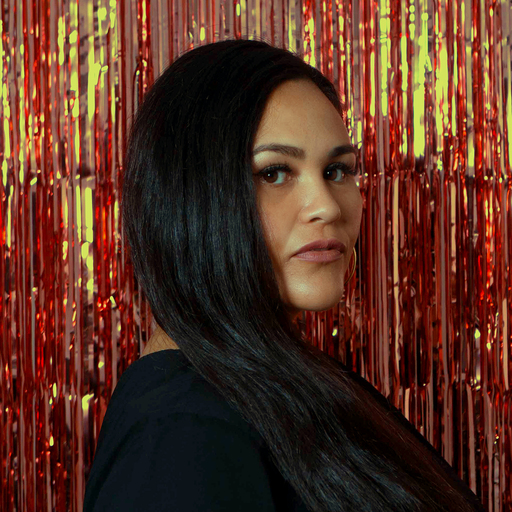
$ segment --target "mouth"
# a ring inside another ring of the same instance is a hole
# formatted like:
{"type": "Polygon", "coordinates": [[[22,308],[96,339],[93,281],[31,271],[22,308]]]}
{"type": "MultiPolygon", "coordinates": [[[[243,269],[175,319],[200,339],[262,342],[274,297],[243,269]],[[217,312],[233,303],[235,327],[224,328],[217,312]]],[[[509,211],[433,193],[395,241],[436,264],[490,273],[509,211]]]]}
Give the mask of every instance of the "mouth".
{"type": "Polygon", "coordinates": [[[342,252],[336,249],[325,249],[321,250],[312,250],[296,254],[294,257],[304,261],[318,263],[326,263],[333,262],[339,260],[342,256],[342,252]]]}
{"type": "MultiPolygon", "coordinates": [[[[332,251],[336,251],[340,254],[346,252],[347,248],[346,245],[339,240],[335,238],[330,238],[328,239],[319,239],[315,241],[309,243],[300,248],[293,256],[297,256],[309,253],[318,253],[332,251]]],[[[331,253],[332,256],[334,253],[331,253]]]]}

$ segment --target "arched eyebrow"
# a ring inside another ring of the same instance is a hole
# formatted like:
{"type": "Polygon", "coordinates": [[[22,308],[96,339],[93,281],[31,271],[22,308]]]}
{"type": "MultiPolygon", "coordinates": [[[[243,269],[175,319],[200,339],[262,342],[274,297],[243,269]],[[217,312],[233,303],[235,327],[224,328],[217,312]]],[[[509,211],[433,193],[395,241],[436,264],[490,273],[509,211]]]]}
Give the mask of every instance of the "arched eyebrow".
{"type": "MultiPolygon", "coordinates": [[[[272,144],[261,145],[255,148],[252,154],[252,156],[265,151],[269,151],[278,153],[295,158],[303,160],[306,158],[306,152],[301,148],[293,146],[271,143],[272,144]]],[[[358,150],[351,144],[346,144],[335,147],[329,152],[328,157],[333,158],[346,154],[352,153],[357,156],[358,150]]]]}

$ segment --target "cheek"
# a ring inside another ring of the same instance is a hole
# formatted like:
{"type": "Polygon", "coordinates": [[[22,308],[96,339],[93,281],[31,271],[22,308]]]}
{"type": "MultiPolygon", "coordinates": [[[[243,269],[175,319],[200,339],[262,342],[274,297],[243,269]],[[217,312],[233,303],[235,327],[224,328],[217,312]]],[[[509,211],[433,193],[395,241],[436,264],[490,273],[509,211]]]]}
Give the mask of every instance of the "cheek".
{"type": "Polygon", "coordinates": [[[277,256],[279,240],[279,227],[275,209],[275,205],[261,204],[258,207],[267,246],[273,259],[277,256]]]}
{"type": "Polygon", "coordinates": [[[354,229],[358,231],[362,220],[363,204],[363,198],[358,187],[354,183],[353,189],[338,198],[338,203],[348,229],[354,229]]]}
{"type": "Polygon", "coordinates": [[[276,227],[273,221],[273,216],[267,210],[261,217],[263,225],[266,240],[270,247],[274,248],[276,241],[277,234],[276,231],[276,227]]]}

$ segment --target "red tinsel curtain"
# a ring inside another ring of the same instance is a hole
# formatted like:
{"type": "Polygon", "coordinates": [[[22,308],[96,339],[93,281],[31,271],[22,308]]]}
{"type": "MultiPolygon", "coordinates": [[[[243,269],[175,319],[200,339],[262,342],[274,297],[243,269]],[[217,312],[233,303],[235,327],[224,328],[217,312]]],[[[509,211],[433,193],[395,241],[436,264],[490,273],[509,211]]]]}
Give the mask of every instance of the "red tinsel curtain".
{"type": "Polygon", "coordinates": [[[511,72],[512,6],[506,0],[360,0],[267,0],[0,0],[0,177],[0,510],[5,511],[81,511],[86,481],[106,407],[121,373],[141,354],[153,328],[149,308],[139,292],[121,237],[119,206],[124,141],[134,112],[151,83],[173,59],[199,45],[229,38],[264,38],[267,42],[294,51],[332,80],[348,108],[346,123],[354,143],[360,149],[362,174],[359,184],[364,200],[357,269],[339,306],[327,312],[303,315],[309,340],[369,380],[440,452],[491,511],[512,511],[511,385],[512,311],[510,267],[512,248],[511,140],[512,118],[511,72]]]}

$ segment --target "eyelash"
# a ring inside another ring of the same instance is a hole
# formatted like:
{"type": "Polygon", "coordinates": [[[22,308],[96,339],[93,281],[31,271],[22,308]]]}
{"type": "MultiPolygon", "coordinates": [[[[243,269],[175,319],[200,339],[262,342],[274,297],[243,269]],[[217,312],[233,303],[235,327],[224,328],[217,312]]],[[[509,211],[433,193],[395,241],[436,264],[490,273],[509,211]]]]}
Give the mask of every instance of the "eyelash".
{"type": "MultiPolygon", "coordinates": [[[[274,172],[280,170],[289,174],[292,172],[288,165],[284,164],[274,163],[276,164],[271,164],[260,172],[255,174],[260,177],[261,180],[263,180],[263,176],[269,173],[274,172]]],[[[359,167],[352,167],[346,164],[342,163],[336,163],[338,164],[333,164],[326,169],[329,170],[334,170],[341,169],[344,174],[348,174],[356,177],[359,173],[359,167]]],[[[273,183],[268,184],[273,186],[273,183]]],[[[276,186],[282,185],[281,183],[276,186]]]]}

